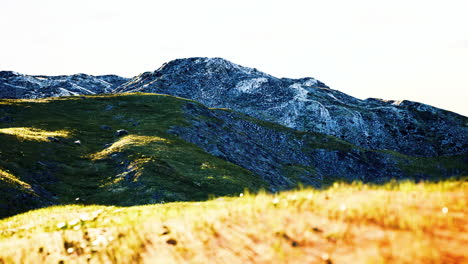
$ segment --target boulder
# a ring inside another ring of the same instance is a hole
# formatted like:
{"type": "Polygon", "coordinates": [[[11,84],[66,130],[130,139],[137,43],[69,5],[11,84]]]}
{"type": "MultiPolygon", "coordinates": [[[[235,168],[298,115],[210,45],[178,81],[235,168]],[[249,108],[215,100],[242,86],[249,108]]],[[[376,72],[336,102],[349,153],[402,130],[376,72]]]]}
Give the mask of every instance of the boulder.
{"type": "Polygon", "coordinates": [[[128,135],[129,133],[128,131],[123,129],[120,129],[116,131],[115,135],[118,137],[125,136],[123,135],[128,135]]]}
{"type": "Polygon", "coordinates": [[[47,137],[48,140],[52,142],[59,142],[60,140],[58,138],[54,137],[47,137]]]}

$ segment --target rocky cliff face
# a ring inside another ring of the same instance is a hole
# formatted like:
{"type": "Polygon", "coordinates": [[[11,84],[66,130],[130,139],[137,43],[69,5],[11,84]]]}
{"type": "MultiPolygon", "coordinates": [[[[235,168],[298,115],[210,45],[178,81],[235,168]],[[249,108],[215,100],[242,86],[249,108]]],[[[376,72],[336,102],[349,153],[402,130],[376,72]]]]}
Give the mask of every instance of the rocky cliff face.
{"type": "MultiPolygon", "coordinates": [[[[301,132],[278,125],[257,120],[233,111],[218,109],[210,109],[194,103],[188,103],[184,108],[186,119],[190,122],[189,126],[175,126],[171,128],[170,132],[187,141],[202,147],[206,152],[247,169],[258,175],[269,184],[269,188],[275,191],[294,187],[300,182],[306,185],[320,187],[325,183],[336,179],[352,181],[357,180],[368,182],[384,182],[390,179],[407,178],[413,178],[418,176],[405,170],[401,163],[412,164],[411,158],[381,151],[374,151],[362,149],[337,138],[318,133],[308,132],[301,132]]],[[[434,172],[439,175],[449,176],[444,172],[434,172]]]]}
{"type": "Polygon", "coordinates": [[[106,93],[110,93],[115,88],[129,79],[113,75],[94,76],[83,74],[77,74],[69,76],[39,76],[25,75],[10,71],[0,71],[0,98],[15,99],[32,99],[50,97],[77,95],[88,95],[106,93]]]}
{"type": "Polygon", "coordinates": [[[210,107],[230,108],[260,119],[277,123],[297,130],[318,132],[338,137],[357,146],[372,149],[387,149],[410,155],[434,157],[441,155],[468,154],[468,119],[463,116],[427,105],[409,101],[396,102],[377,99],[360,100],[330,88],[314,78],[293,79],[277,78],[254,69],[240,66],[220,58],[191,58],[171,61],[154,72],[147,72],[135,77],[117,88],[114,92],[144,92],[170,94],[198,101],[210,107]]]}

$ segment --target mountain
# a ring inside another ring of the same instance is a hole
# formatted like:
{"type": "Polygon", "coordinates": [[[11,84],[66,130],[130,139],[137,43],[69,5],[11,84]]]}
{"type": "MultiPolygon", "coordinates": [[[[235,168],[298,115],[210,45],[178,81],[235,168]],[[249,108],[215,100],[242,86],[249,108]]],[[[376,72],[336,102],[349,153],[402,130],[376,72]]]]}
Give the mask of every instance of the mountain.
{"type": "Polygon", "coordinates": [[[313,78],[292,79],[275,77],[251,68],[241,66],[220,58],[189,58],[174,60],[165,64],[156,71],[143,73],[133,78],[128,79],[112,75],[102,76],[93,76],[82,74],[67,76],[32,76],[9,72],[0,72],[0,98],[39,98],[68,95],[136,92],[168,94],[198,101],[209,107],[232,109],[262,120],[277,123],[301,131],[317,132],[338,137],[357,146],[370,149],[390,150],[413,156],[434,157],[445,155],[468,155],[468,122],[466,117],[418,102],[384,100],[372,98],[361,100],[330,88],[323,83],[313,78]]]}
{"type": "Polygon", "coordinates": [[[468,174],[468,118],[448,111],[409,101],[396,102],[374,99],[360,100],[330,88],[314,78],[291,79],[274,77],[254,69],[243,67],[219,58],[191,58],[171,61],[154,72],[147,72],[130,79],[112,75],[96,76],[81,74],[66,76],[33,76],[10,72],[0,72],[0,97],[10,99],[0,99],[0,211],[1,217],[48,205],[77,203],[127,206],[172,201],[201,200],[214,196],[238,194],[246,188],[252,190],[266,189],[271,192],[294,188],[300,184],[323,188],[337,181],[356,181],[382,183],[395,179],[435,180],[468,174]]]}
{"type": "Polygon", "coordinates": [[[129,79],[113,75],[94,76],[83,74],[77,74],[69,76],[58,76],[26,75],[10,71],[0,71],[0,98],[21,99],[32,99],[50,97],[77,95],[85,95],[106,93],[110,93],[115,88],[129,79]]]}
{"type": "Polygon", "coordinates": [[[433,157],[441,155],[451,155],[468,154],[468,119],[463,116],[427,105],[409,101],[388,101],[376,99],[360,100],[330,88],[314,78],[291,79],[285,78],[277,78],[254,69],[243,67],[220,58],[191,58],[171,61],[154,72],[147,72],[133,78],[115,89],[115,93],[130,92],[162,93],[192,99],[211,107],[232,109],[262,120],[273,122],[298,130],[318,132],[338,137],[357,146],[373,149],[387,149],[409,155],[433,157]]]}

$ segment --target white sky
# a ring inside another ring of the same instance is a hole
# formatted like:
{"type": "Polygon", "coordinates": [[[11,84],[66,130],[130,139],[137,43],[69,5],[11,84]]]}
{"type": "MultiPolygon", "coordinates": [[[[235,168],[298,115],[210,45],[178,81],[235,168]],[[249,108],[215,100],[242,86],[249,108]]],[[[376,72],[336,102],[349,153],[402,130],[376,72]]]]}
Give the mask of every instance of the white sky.
{"type": "Polygon", "coordinates": [[[253,67],[278,77],[315,77],[333,88],[359,98],[407,99],[426,103],[463,114],[468,116],[468,0],[292,0],[166,0],[162,1],[152,0],[0,0],[0,70],[12,70],[28,74],[44,74],[49,75],[83,73],[99,75],[111,73],[131,77],[145,71],[155,70],[163,63],[172,59],[198,56],[211,57],[222,57],[244,66],[253,67]]]}

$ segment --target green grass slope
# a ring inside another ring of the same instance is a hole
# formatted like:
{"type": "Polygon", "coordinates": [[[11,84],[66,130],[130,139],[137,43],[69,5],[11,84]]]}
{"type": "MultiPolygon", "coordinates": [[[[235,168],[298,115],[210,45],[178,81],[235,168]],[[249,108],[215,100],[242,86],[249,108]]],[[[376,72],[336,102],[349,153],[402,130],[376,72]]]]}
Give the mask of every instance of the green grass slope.
{"type": "Polygon", "coordinates": [[[211,195],[228,195],[242,192],[245,188],[256,190],[266,186],[263,181],[245,169],[208,154],[195,145],[186,142],[166,132],[171,126],[185,124],[181,108],[187,101],[183,99],[170,96],[142,94],[113,95],[59,98],[32,100],[0,100],[0,117],[6,118],[7,122],[0,122],[0,213],[0,217],[22,212],[28,209],[51,204],[65,204],[74,203],[118,205],[122,206],[173,201],[196,200],[206,199],[211,195]],[[115,131],[119,129],[128,130],[128,135],[116,136],[115,131]]]}

